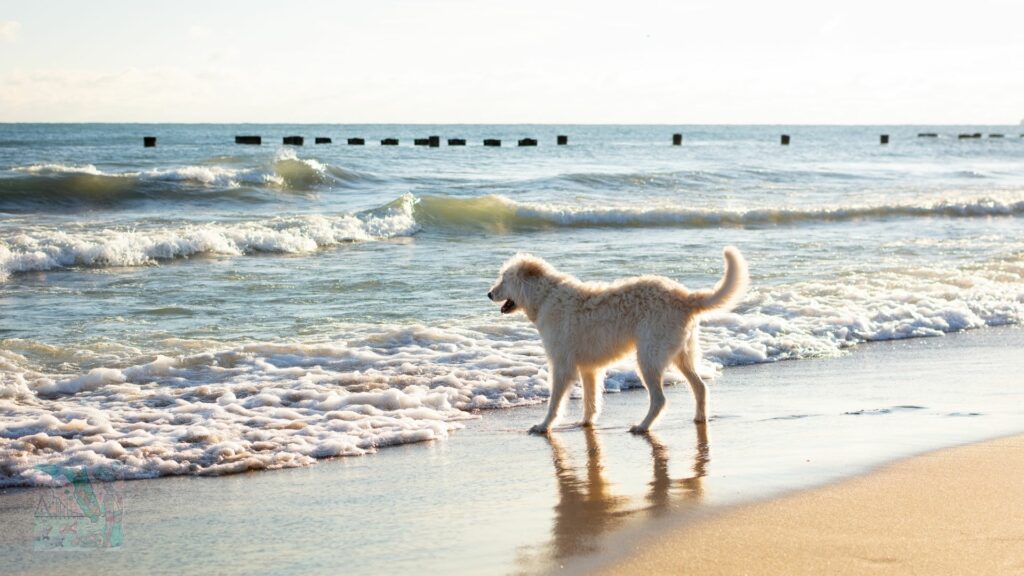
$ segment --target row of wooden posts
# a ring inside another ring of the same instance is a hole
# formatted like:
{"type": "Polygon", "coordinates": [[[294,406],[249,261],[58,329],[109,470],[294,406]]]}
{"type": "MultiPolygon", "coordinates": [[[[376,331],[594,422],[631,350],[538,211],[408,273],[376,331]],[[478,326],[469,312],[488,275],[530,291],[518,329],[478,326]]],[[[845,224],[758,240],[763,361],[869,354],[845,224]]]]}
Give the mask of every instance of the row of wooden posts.
{"type": "MultiPolygon", "coordinates": [[[[957,139],[981,139],[982,133],[959,133],[957,139]]],[[[785,146],[790,144],[791,138],[790,134],[782,134],[780,137],[780,144],[785,146]]],[[[673,145],[677,146],[682,145],[683,138],[682,134],[677,133],[673,135],[673,145]]],[[[930,132],[928,133],[918,133],[917,138],[938,138],[940,134],[930,132]]],[[[890,134],[880,134],[879,139],[880,145],[885,145],[889,144],[890,138],[890,134]]],[[[998,133],[990,133],[988,138],[1004,138],[1006,134],[998,133]]],[[[1021,138],[1024,138],[1024,134],[1021,134],[1021,138]]]]}
{"type": "MultiPolygon", "coordinates": [[[[256,135],[239,135],[235,137],[235,144],[252,145],[262,145],[262,136],[256,135]]],[[[440,136],[430,136],[426,138],[414,138],[414,146],[440,147],[440,136]]],[[[286,136],[282,139],[284,145],[303,146],[306,139],[302,136],[286,136]]],[[[538,146],[538,141],[533,138],[525,138],[517,140],[518,146],[523,147],[538,146]]],[[[385,138],[379,141],[382,146],[399,146],[399,138],[385,138]]],[[[957,139],[978,139],[982,138],[982,133],[959,133],[957,139]]],[[[447,142],[448,146],[465,146],[467,141],[460,138],[448,138],[447,142]]],[[[490,147],[500,147],[503,142],[499,139],[483,139],[483,145],[490,147]]],[[[158,139],[154,136],[144,136],[144,147],[155,147],[158,139]]],[[[347,139],[347,145],[366,145],[365,138],[352,137],[347,139]]],[[[672,137],[672,145],[681,146],[683,142],[683,134],[675,133],[672,137]]],[[[332,139],[327,137],[314,137],[314,144],[332,144],[332,139]]],[[[568,145],[568,135],[558,135],[556,141],[559,146],[568,145]]],[[[781,134],[780,139],[780,145],[789,145],[792,137],[788,134],[781,134]]],[[[917,133],[918,138],[939,138],[939,133],[917,133]]],[[[889,134],[881,134],[879,138],[880,144],[885,145],[889,143],[890,138],[889,134]]],[[[1005,134],[997,133],[990,133],[988,138],[1004,138],[1005,134]]]]}
{"type": "MultiPolygon", "coordinates": [[[[414,138],[414,145],[418,146],[439,147],[441,143],[441,137],[434,135],[424,138],[414,138]]],[[[235,144],[261,145],[262,141],[261,136],[235,136],[235,144]]],[[[305,143],[303,136],[285,136],[282,144],[289,145],[301,146],[305,143]]],[[[524,147],[537,146],[539,140],[533,138],[524,138],[517,140],[518,146],[524,147]]],[[[460,138],[447,138],[447,146],[463,146],[467,145],[467,140],[460,138]]],[[[382,146],[398,146],[401,140],[395,138],[385,138],[379,141],[382,146]]],[[[483,146],[501,147],[503,141],[499,139],[483,139],[483,146]]],[[[354,137],[347,139],[347,145],[365,145],[367,141],[363,138],[354,137]]],[[[327,137],[315,137],[314,144],[332,144],[332,139],[327,137]]],[[[568,135],[558,135],[556,141],[558,145],[568,145],[568,135]]]]}
{"type": "MultiPolygon", "coordinates": [[[[235,144],[252,145],[261,145],[263,140],[260,135],[240,135],[235,137],[235,144]]],[[[439,136],[430,136],[426,138],[415,138],[413,143],[417,146],[439,147],[441,140],[439,136]]],[[[283,145],[303,146],[305,142],[304,136],[285,136],[282,141],[283,145]]],[[[533,147],[538,146],[538,140],[533,138],[523,138],[516,141],[517,145],[523,147],[533,147]]],[[[460,138],[448,138],[447,142],[448,146],[463,146],[467,145],[467,140],[460,138]]],[[[379,141],[382,146],[397,146],[401,142],[396,138],[385,138],[379,141]]],[[[500,147],[503,142],[499,139],[483,139],[483,145],[490,147],[500,147]]],[[[366,145],[366,139],[353,137],[347,139],[347,145],[366,145]]],[[[144,147],[156,147],[157,138],[147,135],[144,139],[144,147]]],[[[328,137],[314,137],[314,144],[332,144],[332,139],[328,137]]],[[[556,141],[559,146],[568,145],[568,135],[558,135],[556,141]]]]}
{"type": "MultiPolygon", "coordinates": [[[[981,139],[982,133],[959,133],[957,139],[981,139]]],[[[791,140],[790,134],[782,134],[780,137],[780,145],[789,145],[791,140]]],[[[879,137],[879,143],[886,146],[890,141],[890,134],[881,134],[879,137]]],[[[918,138],[939,138],[939,133],[918,133],[918,138]]],[[[682,145],[682,134],[673,134],[673,145],[682,145]]],[[[991,133],[988,138],[1004,138],[1006,135],[999,133],[991,133]]],[[[1024,133],[1020,136],[1024,139],[1024,133]]]]}

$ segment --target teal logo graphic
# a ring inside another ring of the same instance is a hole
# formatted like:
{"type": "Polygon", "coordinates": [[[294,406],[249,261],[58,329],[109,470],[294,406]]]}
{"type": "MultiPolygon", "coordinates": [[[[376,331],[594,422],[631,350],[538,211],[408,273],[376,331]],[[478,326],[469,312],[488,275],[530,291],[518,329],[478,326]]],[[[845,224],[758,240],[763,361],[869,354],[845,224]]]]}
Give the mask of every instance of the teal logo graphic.
{"type": "Polygon", "coordinates": [[[40,495],[34,513],[35,519],[33,544],[34,550],[76,550],[113,549],[121,547],[124,541],[123,522],[123,478],[117,471],[107,467],[79,468],[48,465],[36,465],[36,469],[52,477],[53,483],[49,489],[40,495]]]}

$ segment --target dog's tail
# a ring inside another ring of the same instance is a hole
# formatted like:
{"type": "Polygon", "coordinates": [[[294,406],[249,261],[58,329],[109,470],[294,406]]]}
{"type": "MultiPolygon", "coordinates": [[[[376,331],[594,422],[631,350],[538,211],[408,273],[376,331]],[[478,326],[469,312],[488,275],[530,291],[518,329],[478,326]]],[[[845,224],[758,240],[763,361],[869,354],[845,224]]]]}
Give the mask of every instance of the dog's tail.
{"type": "Polygon", "coordinates": [[[747,264],[741,253],[734,247],[725,247],[723,252],[725,263],[725,271],[722,278],[711,293],[707,295],[699,305],[700,312],[718,309],[727,309],[732,307],[745,291],[749,282],[747,264]]]}

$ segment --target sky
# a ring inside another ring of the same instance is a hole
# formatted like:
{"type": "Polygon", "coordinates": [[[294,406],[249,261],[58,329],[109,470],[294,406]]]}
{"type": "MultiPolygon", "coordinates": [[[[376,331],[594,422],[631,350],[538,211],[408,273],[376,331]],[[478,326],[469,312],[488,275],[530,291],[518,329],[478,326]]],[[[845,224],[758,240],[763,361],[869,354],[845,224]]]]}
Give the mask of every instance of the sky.
{"type": "Polygon", "coordinates": [[[704,0],[540,1],[535,0],[199,1],[151,2],[98,0],[48,1],[0,0],[0,122],[270,122],[403,123],[925,124],[1019,124],[1024,118],[1024,2],[1004,0],[941,1],[704,0]]]}

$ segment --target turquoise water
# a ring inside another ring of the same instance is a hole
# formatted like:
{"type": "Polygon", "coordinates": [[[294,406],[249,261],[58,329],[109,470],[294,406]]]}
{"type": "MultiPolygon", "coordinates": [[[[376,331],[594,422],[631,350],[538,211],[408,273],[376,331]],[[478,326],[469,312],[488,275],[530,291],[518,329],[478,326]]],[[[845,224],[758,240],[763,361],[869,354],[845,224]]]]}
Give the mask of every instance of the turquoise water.
{"type": "MultiPolygon", "coordinates": [[[[916,127],[77,125],[2,125],[0,140],[0,485],[45,482],[34,464],[121,465],[132,478],[171,474],[210,474],[309,465],[323,457],[370,453],[384,446],[441,438],[491,409],[545,401],[547,372],[535,330],[522,318],[503,317],[484,296],[503,261],[517,251],[530,251],[585,279],[606,280],[641,273],[661,273],[693,287],[711,286],[721,274],[721,247],[735,244],[750,261],[753,288],[735,312],[706,318],[703,332],[706,370],[727,379],[730,365],[835,356],[865,341],[932,336],[953,331],[1019,323],[1024,319],[1024,141],[1014,127],[916,127]],[[235,134],[263,134],[263,146],[234,145],[235,134]],[[438,134],[441,148],[412,147],[412,139],[438,134]],[[304,134],[304,147],[281,146],[282,135],[304,134]],[[515,147],[516,138],[537,137],[538,147],[515,147]],[[157,148],[142,148],[143,134],[159,137],[157,148]],[[466,148],[443,145],[448,137],[467,138],[466,148]],[[368,139],[366,147],[344,145],[350,135],[368,139]],[[378,145],[384,136],[401,138],[398,148],[378,145]],[[482,147],[483,138],[502,138],[502,148],[482,147]],[[314,136],[330,136],[335,144],[312,146],[314,136]],[[684,145],[671,147],[671,133],[684,133],[684,145]],[[569,146],[554,146],[557,134],[569,134],[569,146]],[[779,146],[780,133],[792,135],[791,146],[779,146]],[[957,139],[960,132],[984,134],[980,139],[957,139]],[[917,138],[918,132],[939,132],[940,138],[917,138]]],[[[640,385],[628,361],[608,371],[607,390],[640,385]]]]}

